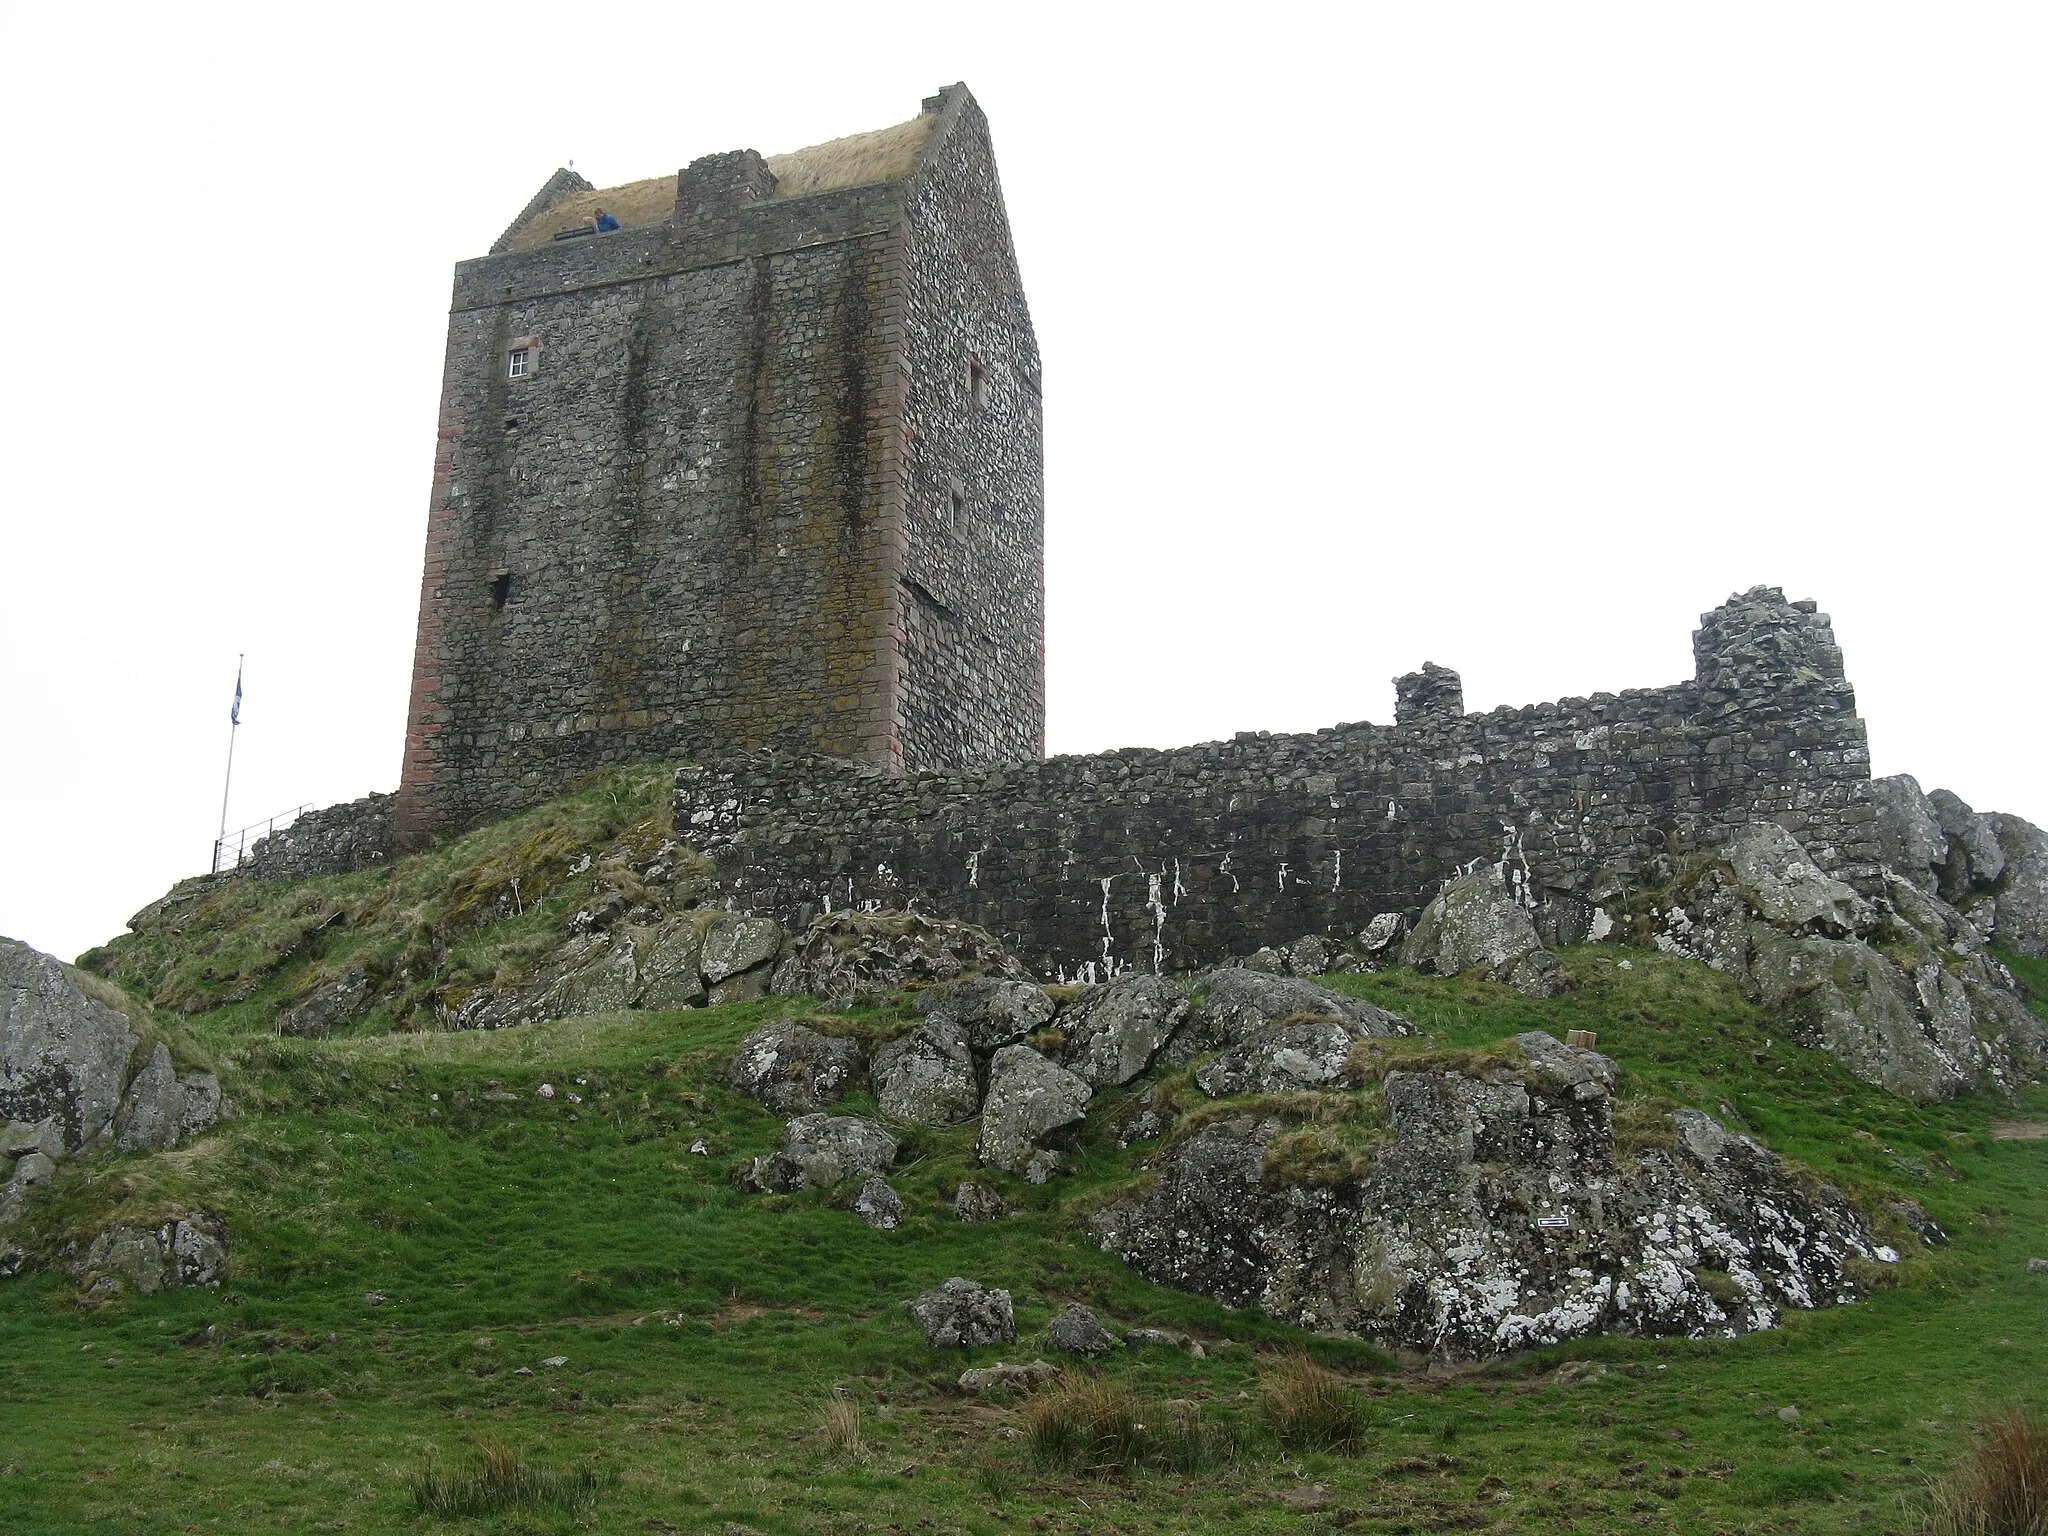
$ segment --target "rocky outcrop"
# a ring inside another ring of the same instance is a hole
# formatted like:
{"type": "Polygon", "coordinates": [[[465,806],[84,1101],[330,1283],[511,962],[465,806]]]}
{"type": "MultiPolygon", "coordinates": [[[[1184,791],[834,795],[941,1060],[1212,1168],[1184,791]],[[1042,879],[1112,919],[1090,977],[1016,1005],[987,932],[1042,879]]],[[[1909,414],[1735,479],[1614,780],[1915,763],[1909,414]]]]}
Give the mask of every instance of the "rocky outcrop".
{"type": "Polygon", "coordinates": [[[351,966],[339,975],[322,979],[299,1001],[283,1010],[278,1016],[275,1026],[279,1035],[298,1038],[324,1038],[364,1012],[371,1003],[371,988],[365,971],[359,966],[351,966]]]}
{"type": "Polygon", "coordinates": [[[1243,967],[1223,967],[1195,978],[1196,992],[1187,1020],[1157,1057],[1161,1065],[1183,1065],[1210,1051],[1228,1049],[1273,1024],[1319,1018],[1338,1020],[1356,1035],[1400,1036],[1415,1033],[1411,1023],[1366,1001],[1348,998],[1305,979],[1278,976],[1243,967]]]}
{"type": "Polygon", "coordinates": [[[1046,1182],[1062,1165],[1058,1145],[1081,1126],[1093,1089],[1084,1081],[1027,1046],[1011,1045],[994,1053],[987,1094],[984,1101],[977,1150],[983,1164],[1017,1175],[1034,1184],[1046,1182]]]}
{"type": "Polygon", "coordinates": [[[1561,961],[1544,949],[1531,913],[1508,889],[1497,865],[1454,878],[1424,909],[1400,951],[1400,962],[1428,974],[1453,976],[1477,973],[1534,997],[1556,996],[1567,986],[1561,961]]]}
{"type": "Polygon", "coordinates": [[[744,1037],[727,1072],[729,1083],[779,1114],[788,1115],[817,1111],[839,1100],[859,1079],[863,1064],[861,1048],[855,1040],[827,1036],[796,1022],[785,1021],[760,1027],[744,1037]]]}
{"type": "Polygon", "coordinates": [[[1896,874],[1885,877],[1884,894],[1873,900],[1820,871],[1791,834],[1773,823],[1754,823],[1718,852],[1687,859],[1672,886],[1655,897],[1650,940],[1663,950],[1699,958],[1735,977],[1754,1000],[1780,1014],[1800,1040],[1834,1055],[1859,1078],[1921,1103],[1984,1087],[2012,1088],[2035,1075],[2048,1051],[2048,1030],[2028,1011],[2009,973],[1986,953],[1983,937],[1965,917],[1935,895],[1896,874]]]}
{"type": "Polygon", "coordinates": [[[83,1256],[72,1265],[72,1276],[92,1299],[105,1300],[126,1293],[148,1296],[161,1290],[219,1285],[227,1273],[228,1253],[225,1223],[217,1216],[203,1212],[175,1212],[155,1226],[111,1225],[94,1236],[83,1256]]]}
{"type": "Polygon", "coordinates": [[[165,1150],[206,1130],[219,1118],[223,1100],[218,1080],[213,1074],[195,1071],[177,1073],[166,1045],[158,1042],[147,1065],[131,1080],[114,1124],[115,1143],[122,1152],[165,1150]]]}
{"type": "Polygon", "coordinates": [[[74,1152],[95,1142],[108,1131],[121,1105],[130,1055],[140,1043],[123,1014],[88,995],[64,964],[15,940],[0,938],[0,1119],[33,1124],[49,1120],[57,1126],[65,1149],[74,1152]]]}
{"type": "Polygon", "coordinates": [[[886,1172],[894,1165],[898,1143],[883,1127],[859,1117],[812,1114],[792,1119],[785,1128],[782,1147],[776,1152],[752,1159],[737,1175],[740,1186],[755,1193],[789,1193],[801,1189],[828,1190],[850,1179],[863,1179],[886,1172]]]}
{"type": "Polygon", "coordinates": [[[954,1277],[904,1304],[921,1325],[931,1346],[942,1348],[975,1348],[994,1343],[1015,1342],[1016,1332],[1011,1293],[960,1277],[954,1277]]]}
{"type": "Polygon", "coordinates": [[[1347,1024],[1334,1020],[1309,1020],[1304,1022],[1267,1026],[1196,1070],[1195,1081],[1204,1092],[1217,1097],[1286,1092],[1313,1091],[1338,1086],[1356,1037],[1347,1024]]]}
{"type": "Polygon", "coordinates": [[[2006,860],[2000,886],[1981,900],[1993,908],[1992,921],[1997,941],[2013,953],[2032,958],[2048,957],[2048,833],[2017,816],[1994,814],[1986,818],[1997,837],[2006,860]]]}
{"type": "Polygon", "coordinates": [[[1038,1358],[1026,1364],[1011,1364],[999,1361],[992,1366],[971,1368],[961,1374],[957,1383],[961,1391],[978,1395],[1005,1394],[1027,1395],[1060,1377],[1059,1367],[1038,1358]]]}
{"type": "Polygon", "coordinates": [[[842,1007],[916,986],[927,986],[978,974],[1028,981],[1022,968],[993,936],[971,924],[905,912],[840,912],[813,919],[796,938],[773,972],[772,990],[779,995],[811,995],[842,1007]]]}
{"type": "Polygon", "coordinates": [[[2020,817],[1996,813],[1980,815],[1951,791],[1938,789],[1924,795],[1913,777],[1901,775],[1871,781],[1870,793],[1883,865],[1893,874],[1957,909],[1985,943],[1994,943],[2028,958],[2048,955],[2048,834],[2020,817]]]}
{"type": "Polygon", "coordinates": [[[1522,1036],[1515,1064],[1387,1073],[1380,1093],[1387,1126],[1378,1146],[1321,1182],[1287,1182],[1289,1122],[1253,1113],[1205,1125],[1162,1155],[1154,1184],[1095,1217],[1097,1239],[1151,1279],[1312,1328],[1340,1330],[1419,1350],[1474,1357],[1599,1332],[1720,1336],[1772,1325],[1780,1311],[1850,1299],[1849,1265],[1875,1253],[1861,1218],[1840,1194],[1804,1179],[1759,1145],[1690,1110],[1669,1116],[1665,1144],[1622,1157],[1615,1143],[1610,1095],[1616,1073],[1608,1059],[1543,1036],[1522,1036]]]}

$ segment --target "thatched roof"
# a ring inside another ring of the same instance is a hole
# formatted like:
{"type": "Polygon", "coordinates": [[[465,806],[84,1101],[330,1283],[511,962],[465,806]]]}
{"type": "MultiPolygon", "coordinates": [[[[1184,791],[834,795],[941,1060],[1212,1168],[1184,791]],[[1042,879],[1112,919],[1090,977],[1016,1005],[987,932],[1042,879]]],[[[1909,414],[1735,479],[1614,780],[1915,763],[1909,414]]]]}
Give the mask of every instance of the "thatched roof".
{"type": "MultiPolygon", "coordinates": [[[[775,200],[902,179],[910,174],[936,120],[936,114],[927,113],[903,123],[766,158],[766,164],[776,177],[775,200]]],[[[675,174],[570,195],[546,209],[517,230],[509,249],[524,251],[548,245],[558,231],[592,222],[601,207],[629,228],[661,223],[672,215],[676,193],[675,174]]]]}

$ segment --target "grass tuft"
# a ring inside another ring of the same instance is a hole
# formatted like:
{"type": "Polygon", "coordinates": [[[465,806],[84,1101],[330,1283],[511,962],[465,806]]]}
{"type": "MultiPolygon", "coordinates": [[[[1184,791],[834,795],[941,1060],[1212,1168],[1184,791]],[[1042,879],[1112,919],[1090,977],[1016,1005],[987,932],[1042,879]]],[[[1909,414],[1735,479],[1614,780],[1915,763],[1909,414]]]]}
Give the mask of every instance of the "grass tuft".
{"type": "Polygon", "coordinates": [[[585,1467],[570,1471],[525,1462],[499,1441],[487,1439],[478,1442],[465,1469],[445,1471],[431,1463],[410,1478],[415,1506],[423,1513],[462,1516],[489,1515],[520,1508],[557,1508],[574,1513],[590,1508],[603,1481],[595,1469],[585,1467]]]}
{"type": "Polygon", "coordinates": [[[1931,1489],[1929,1513],[1924,1528],[1930,1536],[2048,1536],[2048,1421],[2031,1412],[2011,1410],[1983,1429],[1974,1447],[1931,1489]]]}
{"type": "Polygon", "coordinates": [[[1262,1373],[1260,1388],[1262,1401],[1275,1437],[1284,1451],[1338,1451],[1349,1455],[1363,1448],[1365,1437],[1364,1403],[1339,1376],[1314,1362],[1303,1351],[1287,1355],[1262,1373]]]}
{"type": "Polygon", "coordinates": [[[843,1456],[857,1456],[862,1448],[862,1424],[858,1405],[850,1400],[835,1398],[827,1403],[822,1422],[822,1433],[829,1450],[843,1456]]]}

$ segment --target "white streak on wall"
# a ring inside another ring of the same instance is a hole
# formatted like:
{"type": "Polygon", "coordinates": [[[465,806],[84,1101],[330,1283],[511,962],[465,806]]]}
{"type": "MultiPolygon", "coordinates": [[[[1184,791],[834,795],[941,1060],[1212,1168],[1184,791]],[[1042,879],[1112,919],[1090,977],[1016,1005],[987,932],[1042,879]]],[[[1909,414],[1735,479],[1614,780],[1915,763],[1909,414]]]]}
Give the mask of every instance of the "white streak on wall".
{"type": "Polygon", "coordinates": [[[1155,974],[1163,974],[1163,932],[1166,920],[1166,911],[1162,891],[1162,875],[1152,873],[1148,878],[1148,893],[1147,906],[1155,921],[1155,934],[1153,948],[1155,974]]]}
{"type": "Polygon", "coordinates": [[[969,888],[976,888],[978,884],[978,869],[979,851],[969,852],[966,858],[966,865],[969,888]]]}
{"type": "Polygon", "coordinates": [[[1343,851],[1340,847],[1335,853],[1335,871],[1332,888],[1333,892],[1341,890],[1342,866],[1342,855],[1343,851]]]}

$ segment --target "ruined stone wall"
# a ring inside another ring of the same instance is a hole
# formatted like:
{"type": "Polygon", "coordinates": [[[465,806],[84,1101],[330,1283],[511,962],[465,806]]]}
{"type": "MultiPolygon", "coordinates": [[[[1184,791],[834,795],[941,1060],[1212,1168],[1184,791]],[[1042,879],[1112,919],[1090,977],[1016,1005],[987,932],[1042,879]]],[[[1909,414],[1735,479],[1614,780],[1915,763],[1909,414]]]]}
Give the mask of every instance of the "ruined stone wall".
{"type": "Polygon", "coordinates": [[[962,88],[926,104],[940,113],[921,168],[907,180],[773,201],[773,176],[752,150],[706,157],[680,173],[670,222],[490,256],[457,268],[397,824],[404,847],[535,803],[610,765],[774,747],[915,767],[1037,753],[1042,730],[1039,461],[1035,396],[996,449],[982,421],[922,402],[911,426],[906,355],[936,381],[947,349],[964,378],[969,343],[1036,372],[1020,287],[988,280],[991,230],[1008,240],[1001,210],[962,203],[998,195],[981,115],[962,88]],[[907,535],[904,510],[933,472],[970,480],[1001,517],[949,527],[954,553],[941,561],[930,529],[907,535]],[[947,634],[917,607],[923,590],[958,621],[947,634]]]}
{"type": "Polygon", "coordinates": [[[359,800],[307,812],[284,829],[256,841],[236,871],[242,876],[262,880],[295,880],[324,875],[349,873],[378,866],[393,857],[393,794],[374,793],[359,800]]]}
{"type": "Polygon", "coordinates": [[[796,922],[829,908],[909,905],[983,923],[1046,977],[1193,968],[1310,933],[1355,934],[1380,911],[1416,912],[1451,871],[1475,861],[1500,862],[1525,900],[1542,903],[1558,943],[1580,940],[1598,902],[1661,851],[1717,841],[1753,817],[1781,821],[1832,871],[1865,879],[1877,860],[1865,736],[1826,616],[1759,588],[1706,615],[1695,639],[1696,679],[1670,687],[1465,715],[1447,670],[1403,681],[1404,715],[1391,727],[1357,723],[1302,735],[1253,735],[1175,750],[1130,750],[976,769],[888,776],[856,764],[768,753],[734,758],[678,776],[678,829],[715,857],[734,904],[796,922]]]}

